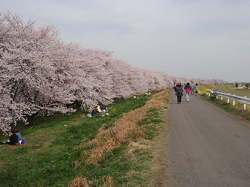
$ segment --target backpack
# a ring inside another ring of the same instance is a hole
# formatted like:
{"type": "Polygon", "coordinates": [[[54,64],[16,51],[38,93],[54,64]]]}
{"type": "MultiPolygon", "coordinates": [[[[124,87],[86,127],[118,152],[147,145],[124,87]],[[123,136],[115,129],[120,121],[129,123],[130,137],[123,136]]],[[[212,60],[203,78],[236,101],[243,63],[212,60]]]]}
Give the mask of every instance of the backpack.
{"type": "Polygon", "coordinates": [[[177,88],[177,93],[182,93],[182,88],[180,87],[177,88]]]}
{"type": "Polygon", "coordinates": [[[178,87],[177,90],[177,95],[180,95],[181,96],[183,91],[181,87],[178,87]]]}

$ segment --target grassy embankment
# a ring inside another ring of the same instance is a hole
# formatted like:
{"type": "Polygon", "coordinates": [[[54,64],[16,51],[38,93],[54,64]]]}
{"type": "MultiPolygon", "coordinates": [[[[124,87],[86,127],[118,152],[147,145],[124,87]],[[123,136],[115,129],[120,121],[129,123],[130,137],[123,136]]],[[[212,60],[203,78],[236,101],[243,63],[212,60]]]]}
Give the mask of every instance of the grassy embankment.
{"type": "MultiPolygon", "coordinates": [[[[125,100],[121,99],[117,99],[114,104],[108,106],[110,115],[102,117],[97,114],[91,118],[86,117],[87,112],[80,110],[68,116],[62,116],[59,114],[47,117],[39,117],[35,118],[35,125],[31,127],[24,126],[21,122],[17,125],[23,137],[28,140],[27,144],[20,146],[12,146],[4,145],[0,146],[0,176],[1,186],[91,186],[154,186],[167,178],[165,169],[167,165],[165,144],[167,135],[169,130],[169,123],[166,114],[168,106],[169,89],[158,93],[154,93],[150,96],[142,96],[135,103],[133,98],[125,100]]],[[[0,140],[3,141],[9,138],[1,135],[0,140]]]]}
{"type": "Polygon", "coordinates": [[[207,95],[206,94],[207,89],[212,89],[214,90],[224,88],[228,88],[225,90],[223,90],[223,92],[237,95],[242,96],[246,96],[250,98],[250,90],[238,90],[232,85],[218,85],[214,86],[200,86],[201,93],[202,91],[201,97],[206,100],[218,107],[222,109],[231,114],[242,117],[242,118],[247,120],[250,121],[250,107],[248,106],[245,111],[243,108],[243,104],[236,101],[234,107],[232,103],[233,102],[231,99],[229,103],[227,103],[227,98],[223,98],[223,100],[221,100],[220,96],[218,99],[212,98],[207,95]]]}
{"type": "Polygon", "coordinates": [[[241,89],[237,90],[239,89],[227,89],[229,90],[224,90],[225,93],[229,93],[233,95],[233,94],[243,97],[247,96],[245,97],[250,98],[250,89],[245,89],[239,90],[241,89]]]}

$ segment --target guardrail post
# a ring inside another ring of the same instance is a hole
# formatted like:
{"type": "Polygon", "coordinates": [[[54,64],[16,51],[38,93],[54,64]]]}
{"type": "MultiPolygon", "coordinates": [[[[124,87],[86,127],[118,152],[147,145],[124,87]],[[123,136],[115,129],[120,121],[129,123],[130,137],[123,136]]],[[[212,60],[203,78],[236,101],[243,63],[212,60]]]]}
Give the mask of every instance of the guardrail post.
{"type": "Polygon", "coordinates": [[[223,100],[223,97],[221,97],[221,100],[223,100]]]}
{"type": "MultiPolygon", "coordinates": [[[[230,99],[228,97],[227,102],[228,104],[230,100],[230,99]]],[[[229,92],[228,94],[230,94],[229,92]]]]}
{"type": "MultiPolygon", "coordinates": [[[[246,104],[244,104],[244,110],[246,110],[246,104]]],[[[246,98],[246,96],[243,97],[246,98]]]]}
{"type": "MultiPolygon", "coordinates": [[[[233,107],[235,104],[235,100],[233,100],[233,107]]],[[[235,97],[235,94],[234,95],[235,97]]]]}

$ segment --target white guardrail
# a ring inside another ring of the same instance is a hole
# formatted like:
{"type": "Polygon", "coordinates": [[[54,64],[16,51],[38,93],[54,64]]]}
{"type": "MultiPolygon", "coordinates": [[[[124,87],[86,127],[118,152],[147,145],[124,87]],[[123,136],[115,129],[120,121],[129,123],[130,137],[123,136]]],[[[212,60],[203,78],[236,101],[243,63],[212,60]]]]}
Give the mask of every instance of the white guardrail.
{"type": "Polygon", "coordinates": [[[227,103],[229,103],[229,100],[233,100],[233,105],[235,105],[235,101],[239,102],[244,104],[244,110],[246,110],[246,105],[250,105],[250,98],[243,97],[235,95],[232,95],[228,93],[219,92],[211,90],[207,90],[207,94],[210,96],[211,94],[212,96],[218,98],[216,97],[220,96],[222,101],[224,99],[222,98],[227,98],[227,100],[228,98],[227,103]]]}

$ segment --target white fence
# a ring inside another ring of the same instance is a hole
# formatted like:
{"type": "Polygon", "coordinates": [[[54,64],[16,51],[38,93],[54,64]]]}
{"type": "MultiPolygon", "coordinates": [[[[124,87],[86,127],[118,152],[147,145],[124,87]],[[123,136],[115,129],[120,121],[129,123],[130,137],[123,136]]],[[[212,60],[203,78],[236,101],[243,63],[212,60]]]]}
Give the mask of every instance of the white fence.
{"type": "Polygon", "coordinates": [[[211,95],[214,97],[218,98],[218,96],[220,96],[222,101],[224,99],[222,98],[227,98],[227,102],[228,104],[230,100],[233,100],[233,105],[235,105],[235,101],[239,102],[244,104],[244,110],[246,110],[246,105],[250,105],[250,98],[243,97],[235,95],[232,95],[228,93],[219,92],[211,90],[207,90],[207,94],[210,96],[211,95]]]}

